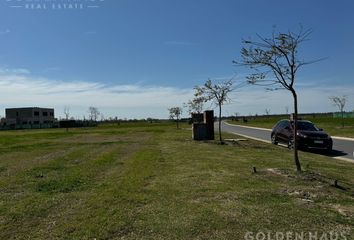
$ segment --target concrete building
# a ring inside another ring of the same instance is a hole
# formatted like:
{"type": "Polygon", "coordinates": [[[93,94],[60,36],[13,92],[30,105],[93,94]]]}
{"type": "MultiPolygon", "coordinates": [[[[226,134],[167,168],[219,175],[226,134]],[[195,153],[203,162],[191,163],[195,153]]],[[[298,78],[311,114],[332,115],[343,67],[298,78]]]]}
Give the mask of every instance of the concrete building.
{"type": "Polygon", "coordinates": [[[54,116],[54,109],[46,108],[31,107],[27,108],[11,108],[5,109],[6,116],[4,126],[11,128],[45,128],[52,127],[55,119],[54,116]]]}

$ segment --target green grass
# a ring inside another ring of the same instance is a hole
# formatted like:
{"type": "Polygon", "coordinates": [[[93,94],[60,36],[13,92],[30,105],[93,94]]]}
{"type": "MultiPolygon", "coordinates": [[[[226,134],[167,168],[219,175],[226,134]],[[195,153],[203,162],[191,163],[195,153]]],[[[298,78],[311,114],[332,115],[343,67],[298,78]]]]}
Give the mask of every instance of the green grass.
{"type": "MultiPolygon", "coordinates": [[[[272,231],[315,232],[344,231],[348,239],[354,239],[354,181],[353,176],[354,164],[336,160],[323,156],[301,152],[300,156],[305,172],[297,175],[293,170],[292,153],[284,148],[252,141],[239,141],[233,144],[220,145],[215,142],[195,142],[191,140],[190,126],[183,125],[184,129],[176,130],[174,124],[143,124],[139,123],[105,126],[88,129],[71,129],[68,134],[62,129],[0,132],[0,239],[243,239],[247,231],[272,231]],[[343,190],[331,186],[332,179],[338,179],[343,190]],[[258,174],[252,174],[252,166],[257,166],[258,174]]],[[[225,134],[227,138],[236,137],[225,134]]]]}
{"type": "MultiPolygon", "coordinates": [[[[331,135],[336,136],[347,137],[354,138],[354,118],[348,118],[344,119],[344,127],[342,127],[342,121],[340,118],[320,117],[315,115],[311,116],[301,117],[303,119],[311,121],[331,135]]],[[[229,123],[234,124],[249,126],[259,127],[266,128],[271,128],[280,120],[286,117],[261,117],[257,118],[248,118],[246,123],[241,120],[239,121],[228,121],[229,123]]]]}

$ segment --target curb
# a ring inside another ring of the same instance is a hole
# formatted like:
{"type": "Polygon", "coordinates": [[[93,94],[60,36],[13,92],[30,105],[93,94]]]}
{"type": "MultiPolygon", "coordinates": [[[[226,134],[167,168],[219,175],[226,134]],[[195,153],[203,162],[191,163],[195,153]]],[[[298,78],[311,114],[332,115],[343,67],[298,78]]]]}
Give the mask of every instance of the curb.
{"type": "Polygon", "coordinates": [[[340,140],[354,141],[354,138],[342,137],[335,136],[331,136],[332,138],[340,140]]]}
{"type": "Polygon", "coordinates": [[[232,124],[225,122],[224,122],[226,125],[233,126],[241,127],[246,128],[255,129],[259,130],[272,131],[272,129],[263,128],[255,127],[240,125],[232,124]]]}
{"type": "Polygon", "coordinates": [[[352,163],[354,163],[354,160],[348,158],[340,157],[331,157],[338,160],[349,162],[352,163]]]}
{"type": "Polygon", "coordinates": [[[242,137],[254,140],[259,141],[266,143],[271,143],[271,141],[264,140],[259,138],[252,137],[245,135],[233,132],[229,132],[231,133],[242,137]]]}

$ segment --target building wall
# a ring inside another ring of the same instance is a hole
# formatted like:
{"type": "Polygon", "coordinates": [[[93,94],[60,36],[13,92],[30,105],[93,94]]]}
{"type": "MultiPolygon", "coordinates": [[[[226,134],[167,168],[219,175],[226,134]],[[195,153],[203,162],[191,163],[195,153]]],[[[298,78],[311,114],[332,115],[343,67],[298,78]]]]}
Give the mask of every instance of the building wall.
{"type": "Polygon", "coordinates": [[[10,108],[12,109],[7,109],[5,110],[6,114],[6,125],[15,125],[16,127],[20,127],[28,125],[52,125],[54,122],[54,109],[44,108],[10,108]]]}

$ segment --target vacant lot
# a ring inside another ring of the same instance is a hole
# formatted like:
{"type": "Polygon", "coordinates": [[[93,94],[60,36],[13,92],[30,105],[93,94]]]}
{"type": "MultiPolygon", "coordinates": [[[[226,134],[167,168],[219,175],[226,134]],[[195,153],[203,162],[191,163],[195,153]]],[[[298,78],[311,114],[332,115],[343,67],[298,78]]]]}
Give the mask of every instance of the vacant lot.
{"type": "MultiPolygon", "coordinates": [[[[302,119],[311,121],[316,124],[319,128],[323,128],[328,134],[335,136],[347,137],[354,138],[354,118],[350,118],[344,119],[344,127],[342,127],[342,118],[323,117],[314,115],[310,116],[301,117],[302,119]]],[[[234,124],[249,126],[268,128],[271,129],[279,120],[287,118],[285,117],[259,117],[257,118],[247,118],[248,122],[243,122],[242,120],[238,121],[228,121],[229,123],[234,124]]]]}
{"type": "Polygon", "coordinates": [[[353,239],[354,215],[354,164],[337,161],[326,157],[301,152],[300,156],[306,172],[300,175],[293,172],[292,154],[286,149],[251,141],[241,141],[226,145],[219,145],[214,142],[192,142],[190,129],[176,130],[173,124],[123,124],[119,126],[106,126],[89,129],[71,129],[67,134],[64,129],[0,132],[0,239],[244,239],[245,232],[310,232],[327,233],[334,231],[342,233],[349,239],[353,239]],[[333,179],[338,179],[341,189],[331,186],[333,179]],[[252,166],[257,166],[258,173],[252,174],[252,166]]]}

